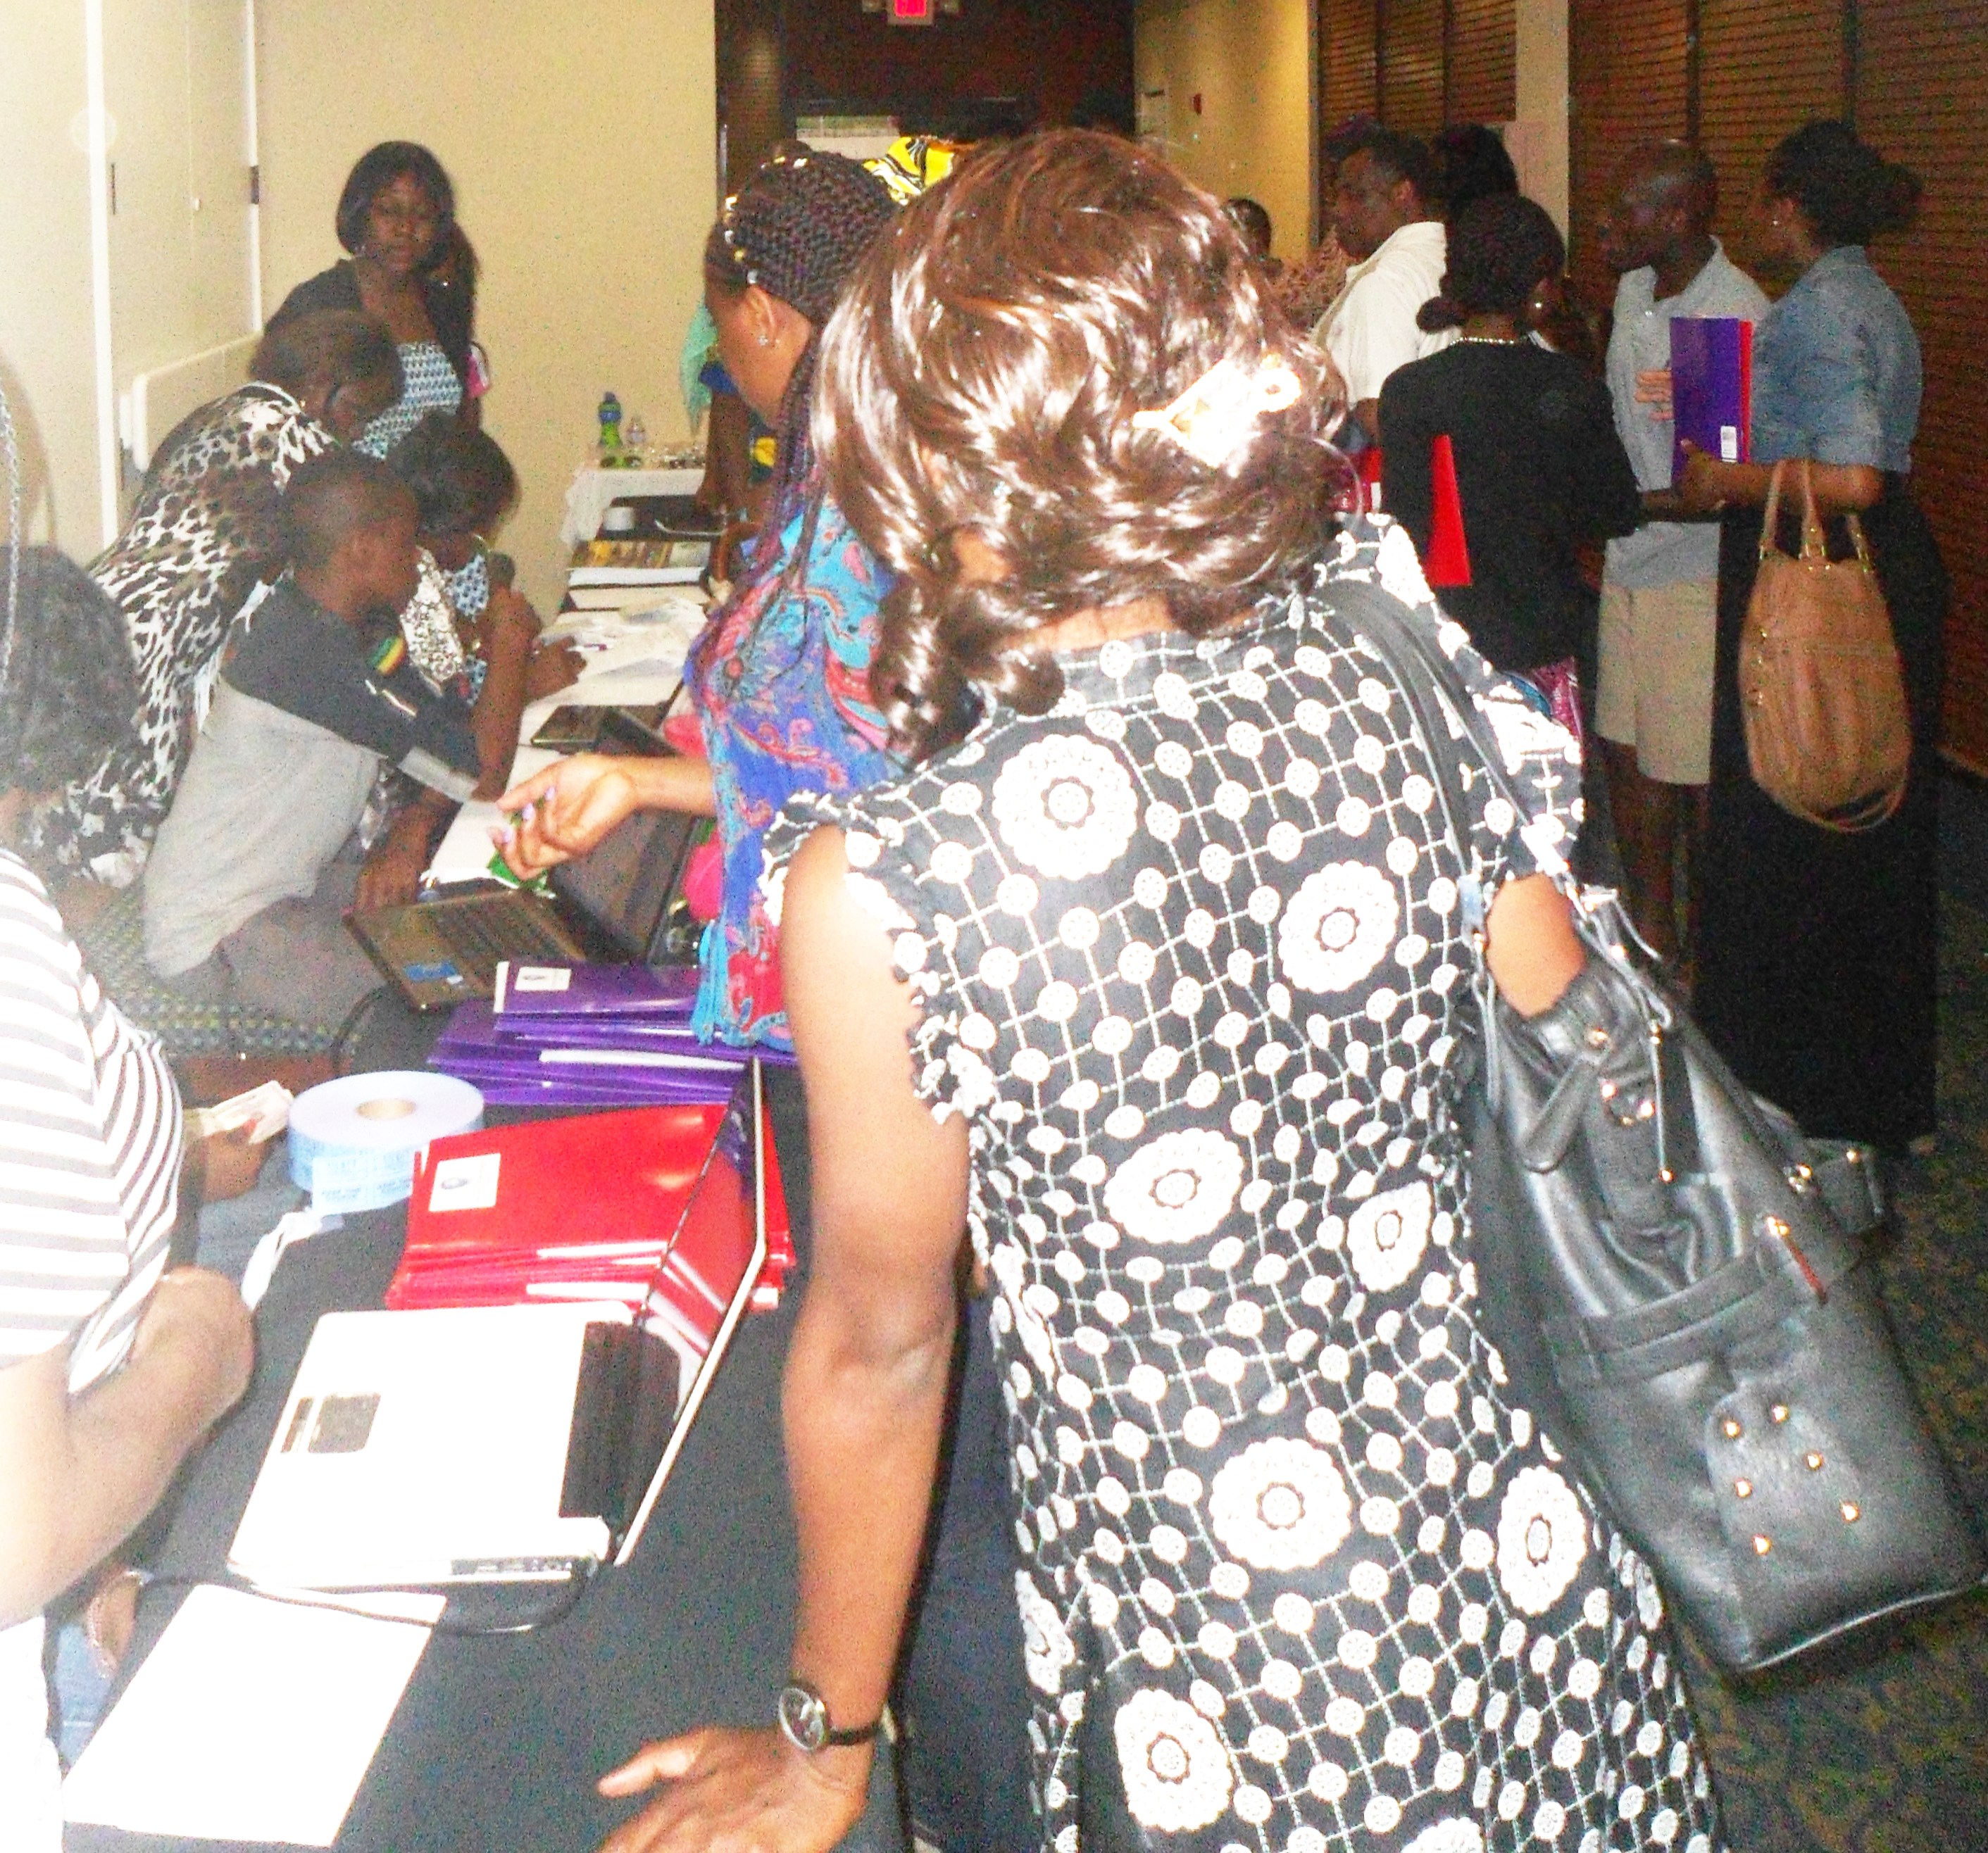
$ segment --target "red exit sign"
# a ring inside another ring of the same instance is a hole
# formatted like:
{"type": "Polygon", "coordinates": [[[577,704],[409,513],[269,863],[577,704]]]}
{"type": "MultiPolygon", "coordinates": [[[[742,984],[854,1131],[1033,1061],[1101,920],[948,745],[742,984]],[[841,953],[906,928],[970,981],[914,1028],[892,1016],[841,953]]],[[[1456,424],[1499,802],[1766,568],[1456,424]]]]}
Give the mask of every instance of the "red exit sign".
{"type": "Polygon", "coordinates": [[[911,26],[929,26],[934,23],[936,0],[887,0],[888,19],[893,25],[911,26]]]}

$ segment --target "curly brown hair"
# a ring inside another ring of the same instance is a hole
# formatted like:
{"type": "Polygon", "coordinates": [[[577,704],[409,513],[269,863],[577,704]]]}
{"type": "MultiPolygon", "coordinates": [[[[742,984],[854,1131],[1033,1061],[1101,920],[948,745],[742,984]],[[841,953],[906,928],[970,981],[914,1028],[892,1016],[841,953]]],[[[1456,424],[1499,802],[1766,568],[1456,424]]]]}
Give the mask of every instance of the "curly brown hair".
{"type": "Polygon", "coordinates": [[[871,687],[902,751],[921,758],[951,743],[970,721],[977,695],[1040,714],[1060,696],[1061,674],[1031,634],[1075,613],[1161,596],[1175,626],[1197,636],[1221,626],[1256,595],[1295,574],[1323,545],[1345,466],[1326,440],[1344,402],[1330,364],[1279,312],[1222,207],[1144,149],[1102,133],[1064,130],[974,156],[886,230],[858,268],[823,339],[813,434],[838,505],[897,582],[886,601],[871,687]],[[1210,467],[1163,432],[1134,426],[1135,413],[1165,407],[1226,359],[1251,373],[1277,357],[1303,389],[1290,409],[1260,417],[1222,464],[1210,467]],[[952,542],[969,531],[1006,565],[992,583],[971,575],[952,542]]]}

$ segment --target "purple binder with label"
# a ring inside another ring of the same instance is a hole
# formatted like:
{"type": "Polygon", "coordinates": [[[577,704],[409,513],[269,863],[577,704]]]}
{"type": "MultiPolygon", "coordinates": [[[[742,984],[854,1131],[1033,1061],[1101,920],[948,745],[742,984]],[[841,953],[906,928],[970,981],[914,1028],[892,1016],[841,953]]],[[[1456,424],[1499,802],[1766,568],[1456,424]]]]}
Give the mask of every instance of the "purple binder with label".
{"type": "Polygon", "coordinates": [[[1674,437],[1673,481],[1683,473],[1687,441],[1716,459],[1730,463],[1750,461],[1750,411],[1753,322],[1740,318],[1676,317],[1669,322],[1674,437]]]}

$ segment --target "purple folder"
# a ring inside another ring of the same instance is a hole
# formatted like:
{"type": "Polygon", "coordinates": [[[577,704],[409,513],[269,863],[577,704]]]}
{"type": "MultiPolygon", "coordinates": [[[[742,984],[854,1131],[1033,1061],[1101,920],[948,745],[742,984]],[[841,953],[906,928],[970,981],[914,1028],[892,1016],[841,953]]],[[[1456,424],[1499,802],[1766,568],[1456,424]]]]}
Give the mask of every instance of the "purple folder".
{"type": "Polygon", "coordinates": [[[688,1018],[694,1006],[699,981],[696,968],[658,970],[641,964],[604,964],[508,961],[500,965],[495,1008],[500,1015],[522,1018],[666,1015],[688,1018]]]}
{"type": "Polygon", "coordinates": [[[1673,481],[1682,475],[1687,441],[1713,457],[1729,463],[1750,461],[1753,322],[1740,318],[1676,317],[1669,322],[1674,440],[1673,481]]]}

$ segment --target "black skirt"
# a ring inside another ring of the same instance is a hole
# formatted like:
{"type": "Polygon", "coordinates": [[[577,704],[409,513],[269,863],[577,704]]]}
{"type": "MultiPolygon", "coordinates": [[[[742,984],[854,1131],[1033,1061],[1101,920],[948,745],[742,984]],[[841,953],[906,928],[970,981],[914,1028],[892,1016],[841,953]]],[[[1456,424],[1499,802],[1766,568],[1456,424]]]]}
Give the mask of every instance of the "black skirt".
{"type": "MultiPolygon", "coordinates": [[[[1915,741],[1907,794],[1899,813],[1877,829],[1848,836],[1817,828],[1780,809],[1750,778],[1736,685],[1739,646],[1756,567],[1762,518],[1760,510],[1729,511],[1722,529],[1711,796],[1694,1012],[1703,1029],[1748,1086],[1790,1112],[1810,1134],[1864,1139],[1895,1152],[1935,1128],[1937,727],[1948,580],[1931,531],[1902,477],[1887,477],[1884,496],[1863,518],[1902,659],[1915,741]]],[[[1841,521],[1830,523],[1832,557],[1849,552],[1841,521]]],[[[1793,551],[1799,538],[1784,496],[1783,543],[1793,551]]]]}

